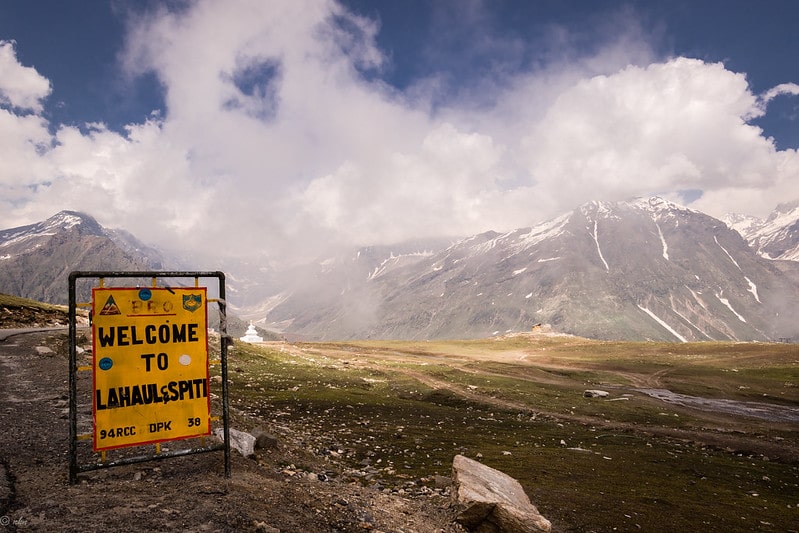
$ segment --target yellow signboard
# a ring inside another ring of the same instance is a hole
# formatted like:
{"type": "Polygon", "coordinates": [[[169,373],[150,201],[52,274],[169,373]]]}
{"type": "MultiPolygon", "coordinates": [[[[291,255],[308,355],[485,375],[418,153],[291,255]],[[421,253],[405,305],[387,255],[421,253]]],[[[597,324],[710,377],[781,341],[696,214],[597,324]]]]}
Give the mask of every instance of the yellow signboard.
{"type": "Polygon", "coordinates": [[[205,287],[188,288],[94,288],[92,297],[93,331],[93,412],[94,424],[93,447],[95,451],[201,436],[210,434],[210,406],[207,325],[207,300],[205,287]]]}

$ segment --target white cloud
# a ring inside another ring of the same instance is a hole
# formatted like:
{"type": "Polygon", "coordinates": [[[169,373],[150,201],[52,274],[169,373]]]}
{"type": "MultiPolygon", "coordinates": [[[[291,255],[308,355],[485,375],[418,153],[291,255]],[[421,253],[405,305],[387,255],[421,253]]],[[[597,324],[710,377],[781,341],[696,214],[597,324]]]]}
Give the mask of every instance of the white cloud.
{"type": "Polygon", "coordinates": [[[799,84],[793,83],[783,83],[785,84],[780,84],[770,89],[763,94],[761,98],[763,103],[766,104],[778,96],[783,95],[788,95],[799,96],[799,84]]]}
{"type": "Polygon", "coordinates": [[[609,199],[622,199],[637,195],[688,189],[700,189],[710,192],[720,189],[766,187],[777,177],[779,159],[772,143],[764,138],[760,129],[745,122],[761,113],[743,75],[727,71],[722,64],[708,64],[698,60],[678,58],[662,63],[654,63],[645,68],[631,66],[610,75],[584,79],[562,93],[522,143],[528,158],[528,168],[536,190],[559,203],[588,201],[599,196],[609,199]]]}
{"type": "Polygon", "coordinates": [[[316,222],[320,229],[333,232],[346,228],[348,235],[361,243],[397,240],[430,234],[432,229],[440,235],[459,235],[484,231],[496,208],[491,200],[502,198],[497,182],[502,176],[502,160],[504,148],[496,145],[490,137],[477,133],[461,133],[451,124],[446,123],[433,127],[420,143],[407,151],[390,153],[377,160],[347,161],[332,173],[312,181],[296,202],[302,206],[303,214],[316,222]]]}
{"type": "MultiPolygon", "coordinates": [[[[131,125],[123,136],[98,124],[83,130],[62,126],[51,136],[41,106],[50,84],[33,70],[28,90],[2,94],[16,109],[0,109],[0,227],[35,221],[67,208],[88,211],[106,225],[125,228],[149,243],[200,249],[227,255],[255,249],[278,255],[300,247],[310,254],[325,243],[342,242],[365,244],[438,234],[465,234],[530,225],[592,199],[620,199],[649,194],[675,195],[681,190],[703,190],[695,206],[718,216],[729,210],[760,215],[787,198],[799,198],[799,163],[795,150],[778,151],[749,120],[766,112],[764,103],[778,94],[793,94],[797,86],[789,83],[759,97],[752,94],[744,74],[731,72],[723,66],[685,58],[657,61],[640,35],[621,35],[590,55],[567,57],[538,69],[507,73],[501,82],[474,85],[495,93],[486,96],[463,91],[459,98],[431,112],[431,77],[402,94],[361,73],[379,73],[388,60],[375,43],[376,23],[347,13],[333,1],[221,2],[205,0],[177,13],[157,11],[132,26],[123,60],[131,75],[153,71],[164,86],[166,106],[160,119],[131,125]]],[[[9,44],[0,53],[12,54],[8,69],[20,69],[9,44]]]]}
{"type": "Polygon", "coordinates": [[[0,104],[10,105],[20,109],[41,112],[43,107],[42,102],[51,92],[49,81],[38,73],[34,68],[21,65],[17,60],[13,41],[6,41],[0,40],[0,104]]]}
{"type": "Polygon", "coordinates": [[[51,138],[46,121],[35,113],[43,109],[41,101],[51,92],[48,80],[38,74],[34,68],[21,66],[17,60],[13,42],[0,41],[0,213],[6,213],[6,222],[10,225],[26,218],[16,211],[25,211],[27,202],[52,178],[53,168],[43,155],[50,148],[51,138]]]}

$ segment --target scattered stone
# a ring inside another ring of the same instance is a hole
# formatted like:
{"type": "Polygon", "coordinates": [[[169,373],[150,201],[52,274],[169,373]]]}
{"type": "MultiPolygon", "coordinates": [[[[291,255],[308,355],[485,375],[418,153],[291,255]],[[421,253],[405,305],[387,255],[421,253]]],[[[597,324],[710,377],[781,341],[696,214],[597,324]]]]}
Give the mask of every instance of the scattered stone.
{"type": "MultiPolygon", "coordinates": [[[[249,457],[254,455],[254,451],[256,439],[253,435],[231,428],[229,430],[230,446],[235,449],[244,457],[249,457]]],[[[213,432],[220,440],[224,440],[224,428],[218,428],[213,432]]]]}
{"type": "Polygon", "coordinates": [[[259,521],[254,522],[255,531],[265,533],[280,533],[280,530],[269,525],[265,522],[259,521]]]}
{"type": "Polygon", "coordinates": [[[530,533],[551,531],[551,522],[542,516],[531,502],[518,481],[504,473],[461,455],[456,455],[453,462],[453,490],[452,497],[455,504],[460,510],[456,520],[470,531],[496,531],[502,533],[530,533]]]}
{"type": "Polygon", "coordinates": [[[566,450],[583,453],[593,453],[592,451],[584,448],[578,447],[570,447],[566,450]]]}
{"type": "Polygon", "coordinates": [[[585,390],[583,394],[584,398],[604,398],[609,396],[609,392],[601,390],[585,390]]]}
{"type": "Polygon", "coordinates": [[[446,476],[436,475],[433,478],[435,488],[440,489],[444,489],[450,487],[452,484],[452,478],[446,476]]]}
{"type": "Polygon", "coordinates": [[[255,449],[276,449],[278,446],[278,439],[274,436],[261,428],[257,428],[252,433],[255,438],[255,449]]]}
{"type": "Polygon", "coordinates": [[[36,352],[40,355],[50,355],[54,354],[54,351],[50,348],[46,346],[36,346],[35,348],[36,352]]]}

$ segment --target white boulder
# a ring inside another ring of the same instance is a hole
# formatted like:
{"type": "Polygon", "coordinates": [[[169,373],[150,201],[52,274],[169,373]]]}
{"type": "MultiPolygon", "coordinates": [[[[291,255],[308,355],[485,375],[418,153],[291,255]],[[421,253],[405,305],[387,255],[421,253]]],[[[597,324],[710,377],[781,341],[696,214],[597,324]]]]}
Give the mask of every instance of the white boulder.
{"type": "Polygon", "coordinates": [[[453,461],[453,500],[460,510],[457,520],[470,531],[492,531],[500,533],[534,533],[551,531],[551,523],[539,513],[537,509],[531,502],[518,481],[504,473],[461,455],[456,455],[453,461]]]}

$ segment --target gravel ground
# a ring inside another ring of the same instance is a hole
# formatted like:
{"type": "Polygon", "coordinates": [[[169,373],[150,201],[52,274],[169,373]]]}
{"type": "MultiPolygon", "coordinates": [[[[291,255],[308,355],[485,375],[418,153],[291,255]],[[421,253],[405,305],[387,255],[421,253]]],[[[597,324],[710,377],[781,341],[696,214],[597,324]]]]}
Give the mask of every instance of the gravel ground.
{"type": "Polygon", "coordinates": [[[222,452],[214,452],[124,466],[82,473],[77,484],[68,484],[68,377],[67,334],[63,330],[12,335],[0,343],[0,531],[205,531],[330,532],[334,531],[433,532],[461,532],[448,499],[440,494],[410,496],[389,494],[340,479],[335,465],[288,441],[281,441],[277,449],[259,452],[251,459],[232,452],[232,478],[225,479],[222,452]],[[304,470],[284,467],[302,463],[304,470]]]}

